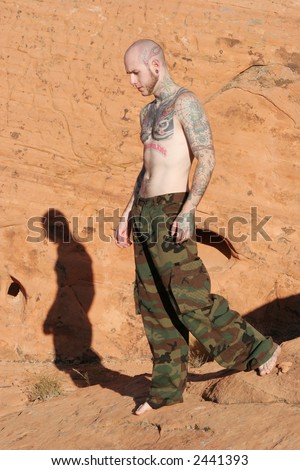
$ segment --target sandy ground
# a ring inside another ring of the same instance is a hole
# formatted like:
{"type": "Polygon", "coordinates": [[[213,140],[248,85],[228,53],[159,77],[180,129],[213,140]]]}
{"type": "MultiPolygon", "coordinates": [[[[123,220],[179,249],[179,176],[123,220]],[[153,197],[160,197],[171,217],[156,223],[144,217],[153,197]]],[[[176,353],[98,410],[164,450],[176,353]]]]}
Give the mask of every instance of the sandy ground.
{"type": "Polygon", "coordinates": [[[199,367],[191,367],[184,403],[162,408],[139,417],[132,414],[136,406],[143,401],[147,392],[151,370],[151,361],[134,360],[124,363],[112,359],[101,366],[96,364],[71,366],[66,370],[58,370],[53,364],[17,363],[1,363],[1,388],[0,449],[239,449],[249,449],[284,450],[299,449],[300,440],[299,427],[300,402],[298,339],[282,344],[283,351],[276,367],[271,374],[263,378],[258,376],[256,372],[234,373],[221,369],[216,363],[208,362],[199,367]],[[39,383],[42,376],[60,383],[60,396],[30,401],[35,384],[39,383]]]}

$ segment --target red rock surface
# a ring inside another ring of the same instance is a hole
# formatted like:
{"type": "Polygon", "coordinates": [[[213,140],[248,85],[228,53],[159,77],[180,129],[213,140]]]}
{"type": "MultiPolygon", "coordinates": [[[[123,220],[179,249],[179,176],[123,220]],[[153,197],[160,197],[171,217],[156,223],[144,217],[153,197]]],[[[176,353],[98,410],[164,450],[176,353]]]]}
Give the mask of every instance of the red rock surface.
{"type": "Polygon", "coordinates": [[[290,449],[299,447],[299,421],[297,403],[299,337],[299,160],[300,70],[299,31],[300,1],[194,1],[78,1],[74,0],[30,2],[20,0],[16,2],[1,1],[0,134],[1,193],[0,245],[2,260],[0,275],[0,345],[2,377],[0,386],[1,416],[0,448],[99,448],[99,437],[104,448],[194,448],[200,445],[204,448],[263,448],[290,449]],[[117,219],[130,196],[141,162],[138,122],[139,109],[146,103],[129,85],[123,66],[123,52],[135,39],[150,37],[164,45],[171,73],[178,83],[193,90],[204,104],[211,124],[216,150],[217,165],[209,188],[198,209],[198,228],[205,226],[225,237],[229,244],[199,244],[199,252],[211,274],[213,289],[228,298],[231,304],[265,333],[284,343],[282,361],[293,363],[286,374],[275,373],[263,380],[254,373],[223,376],[215,382],[207,377],[217,371],[210,361],[199,374],[207,379],[191,381],[184,404],[160,411],[145,420],[129,415],[136,397],[146,394],[150,358],[140,319],[134,313],[132,290],[134,275],[132,250],[119,250],[111,240],[113,223],[102,216],[117,219]],[[76,238],[72,244],[54,244],[42,230],[39,221],[52,208],[65,215],[76,238]],[[64,395],[42,403],[28,404],[28,388],[40,373],[53,374],[62,380],[64,395]],[[77,372],[66,373],[52,363],[55,358],[78,362],[83,356],[99,362],[85,367],[96,377],[92,386],[80,389],[77,372]],[[265,234],[255,232],[255,226],[262,221],[265,234]],[[60,440],[61,432],[67,433],[68,439],[60,440]],[[86,442],[82,437],[82,427],[86,428],[86,442]],[[231,419],[235,424],[228,429],[226,425],[231,419]],[[57,417],[51,409],[60,409],[57,417]]]}

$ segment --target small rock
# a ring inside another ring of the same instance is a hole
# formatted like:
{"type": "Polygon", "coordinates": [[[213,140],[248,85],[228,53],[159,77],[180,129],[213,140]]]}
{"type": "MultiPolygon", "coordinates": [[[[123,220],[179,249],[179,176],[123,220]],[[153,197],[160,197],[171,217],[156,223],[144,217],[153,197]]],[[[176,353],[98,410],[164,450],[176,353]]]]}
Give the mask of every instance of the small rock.
{"type": "Polygon", "coordinates": [[[291,367],[293,363],[291,362],[282,362],[278,364],[277,363],[278,374],[283,374],[288,372],[291,367]]]}

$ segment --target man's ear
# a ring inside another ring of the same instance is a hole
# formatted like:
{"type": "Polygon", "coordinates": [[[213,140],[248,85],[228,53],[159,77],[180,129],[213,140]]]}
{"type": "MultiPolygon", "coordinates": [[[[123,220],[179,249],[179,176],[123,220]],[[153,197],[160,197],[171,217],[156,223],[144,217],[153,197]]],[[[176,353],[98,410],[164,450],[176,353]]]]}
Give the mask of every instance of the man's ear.
{"type": "Polygon", "coordinates": [[[156,72],[157,69],[159,72],[160,68],[160,64],[159,60],[158,60],[155,58],[153,58],[152,62],[151,60],[151,65],[154,72],[156,72]]]}

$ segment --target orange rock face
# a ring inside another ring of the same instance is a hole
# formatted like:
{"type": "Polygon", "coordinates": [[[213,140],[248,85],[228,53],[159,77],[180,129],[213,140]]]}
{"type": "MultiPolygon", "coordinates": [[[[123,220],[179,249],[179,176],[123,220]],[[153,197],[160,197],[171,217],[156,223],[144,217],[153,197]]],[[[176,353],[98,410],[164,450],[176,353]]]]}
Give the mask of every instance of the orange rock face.
{"type": "Polygon", "coordinates": [[[58,368],[62,362],[79,363],[83,360],[98,363],[110,357],[133,361],[150,358],[140,318],[135,315],[132,294],[134,272],[132,248],[120,251],[113,242],[113,230],[130,196],[141,165],[141,145],[139,139],[139,109],[147,103],[130,85],[123,66],[123,53],[134,40],[150,36],[164,47],[171,74],[177,83],[194,91],[205,106],[213,132],[217,164],[211,183],[197,210],[199,253],[211,274],[213,290],[225,296],[231,305],[266,334],[285,342],[299,336],[299,205],[300,103],[299,2],[295,0],[254,2],[189,0],[182,2],[86,0],[2,2],[0,89],[1,130],[0,134],[1,204],[0,241],[2,261],[0,276],[1,335],[0,348],[2,361],[54,361],[58,368]],[[71,232],[74,239],[70,244],[64,241],[71,232]],[[211,230],[204,237],[203,228],[211,230]]]}

